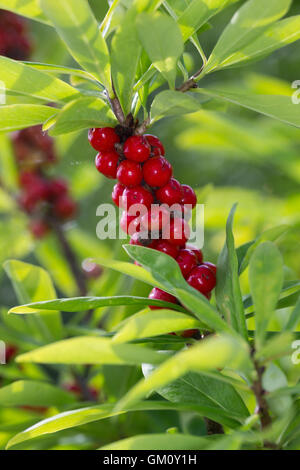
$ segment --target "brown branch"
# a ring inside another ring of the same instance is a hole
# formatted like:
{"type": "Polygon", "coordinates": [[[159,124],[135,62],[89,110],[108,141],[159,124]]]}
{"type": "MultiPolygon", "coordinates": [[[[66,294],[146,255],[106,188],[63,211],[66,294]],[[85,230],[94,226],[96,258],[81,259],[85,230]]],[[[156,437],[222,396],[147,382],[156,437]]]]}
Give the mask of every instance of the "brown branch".
{"type": "Polygon", "coordinates": [[[194,75],[185,82],[178,88],[177,87],[177,91],[183,92],[183,93],[188,91],[191,89],[199,88],[195,79],[200,75],[203,69],[203,65],[194,75]]]}
{"type": "Polygon", "coordinates": [[[117,97],[114,86],[112,83],[113,94],[114,92],[114,96],[113,98],[109,97],[109,101],[112,109],[117,119],[121,125],[124,125],[126,119],[122,108],[119,100],[117,97]]]}

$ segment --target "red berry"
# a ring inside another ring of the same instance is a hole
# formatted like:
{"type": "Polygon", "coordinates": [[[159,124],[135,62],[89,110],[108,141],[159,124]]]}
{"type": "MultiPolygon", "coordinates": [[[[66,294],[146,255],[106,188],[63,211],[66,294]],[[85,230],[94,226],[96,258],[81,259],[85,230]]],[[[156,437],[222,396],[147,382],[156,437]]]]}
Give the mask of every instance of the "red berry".
{"type": "Polygon", "coordinates": [[[130,241],[130,245],[132,245],[143,246],[140,240],[140,234],[141,233],[138,232],[134,233],[131,237],[130,241]]]}
{"type": "Polygon", "coordinates": [[[194,191],[190,186],[186,185],[182,185],[181,188],[182,193],[181,204],[186,205],[190,205],[194,208],[196,206],[197,202],[197,197],[194,191]]]}
{"type": "Polygon", "coordinates": [[[150,145],[151,147],[153,157],[154,156],[164,156],[165,154],[165,150],[163,145],[161,141],[155,136],[149,134],[144,136],[150,145]]]}
{"type": "Polygon", "coordinates": [[[117,172],[117,178],[120,183],[127,187],[137,186],[141,183],[143,178],[143,174],[141,166],[139,163],[129,160],[124,160],[119,164],[117,172]]]}
{"type": "Polygon", "coordinates": [[[59,218],[63,220],[65,220],[70,219],[74,217],[77,209],[77,204],[68,196],[62,196],[55,202],[54,209],[54,214],[59,218]]]}
{"type": "Polygon", "coordinates": [[[67,182],[62,179],[56,178],[58,179],[53,179],[49,184],[49,195],[51,199],[56,199],[62,196],[67,194],[68,190],[68,186],[67,182]]]}
{"type": "Polygon", "coordinates": [[[139,232],[140,231],[140,227],[139,218],[136,216],[129,215],[126,211],[124,211],[121,218],[120,223],[120,225],[121,229],[131,237],[133,237],[135,233],[139,232]]]}
{"type": "Polygon", "coordinates": [[[113,151],[109,151],[109,152],[97,154],[95,162],[97,170],[108,178],[112,179],[116,179],[118,166],[119,156],[117,152],[113,151]]]}
{"type": "Polygon", "coordinates": [[[186,243],[190,235],[190,230],[189,226],[185,220],[183,219],[176,218],[171,221],[170,226],[170,234],[168,234],[168,230],[163,229],[163,238],[168,240],[172,245],[181,246],[181,247],[185,246],[186,243]]]}
{"type": "Polygon", "coordinates": [[[88,137],[90,143],[94,149],[101,152],[105,152],[114,151],[115,147],[115,144],[120,142],[120,138],[115,131],[115,129],[108,127],[103,128],[98,128],[90,129],[88,137]]]}
{"type": "MultiPolygon", "coordinates": [[[[154,288],[150,293],[149,295],[149,299],[156,300],[160,300],[171,303],[178,304],[178,302],[176,298],[170,294],[158,288],[154,288]]],[[[153,310],[165,308],[163,307],[153,306],[149,305],[150,309],[153,310]]]]}
{"type": "Polygon", "coordinates": [[[173,169],[171,164],[165,158],[160,156],[157,156],[150,159],[144,164],[143,171],[144,179],[147,184],[152,187],[163,187],[168,183],[172,176],[173,169]]]}
{"type": "Polygon", "coordinates": [[[183,277],[187,277],[194,267],[195,268],[197,265],[197,258],[194,252],[190,250],[186,249],[181,249],[178,256],[176,260],[181,270],[183,277]]]}
{"type": "Polygon", "coordinates": [[[179,247],[176,246],[171,244],[166,241],[162,240],[157,240],[154,245],[153,248],[158,251],[160,251],[170,256],[175,259],[178,255],[179,251],[179,247]]]}
{"type": "Polygon", "coordinates": [[[36,239],[41,239],[45,237],[48,233],[50,229],[49,225],[44,221],[42,220],[34,220],[30,222],[30,227],[29,227],[32,234],[36,239]]]}
{"type": "Polygon", "coordinates": [[[210,268],[211,270],[214,273],[215,277],[217,273],[217,269],[216,265],[212,264],[214,263],[207,262],[205,262],[202,264],[210,268]]]}
{"type": "Polygon", "coordinates": [[[186,338],[191,338],[195,336],[197,333],[198,335],[199,330],[195,329],[190,329],[192,330],[185,330],[181,335],[181,337],[186,338]]]}
{"type": "Polygon", "coordinates": [[[146,139],[142,136],[132,136],[127,139],[124,145],[123,151],[126,158],[132,160],[139,162],[145,162],[150,156],[151,148],[146,139]]]}
{"type": "Polygon", "coordinates": [[[150,207],[154,201],[154,199],[152,193],[145,188],[141,186],[137,186],[133,188],[126,188],[123,194],[122,199],[122,205],[123,207],[127,207],[129,210],[131,206],[135,204],[143,205],[147,208],[151,208],[150,207]]]}
{"type": "Polygon", "coordinates": [[[82,263],[82,268],[85,274],[88,279],[97,279],[101,276],[102,272],[102,270],[100,266],[95,263],[90,259],[86,258],[82,263]]]}
{"type": "Polygon", "coordinates": [[[152,205],[151,209],[141,218],[141,225],[143,229],[150,231],[159,231],[165,226],[170,223],[170,213],[164,206],[152,205]]]}
{"type": "Polygon", "coordinates": [[[216,284],[216,278],[213,272],[206,266],[202,265],[198,266],[191,271],[190,275],[187,280],[189,284],[204,295],[209,293],[215,288],[216,284]]]}
{"type": "Polygon", "coordinates": [[[203,263],[203,254],[201,250],[196,247],[195,247],[192,245],[187,245],[186,248],[194,252],[197,258],[198,265],[203,263]]]}
{"type": "Polygon", "coordinates": [[[174,204],[179,204],[181,200],[182,196],[181,187],[180,183],[175,179],[171,178],[169,182],[164,186],[157,191],[156,194],[157,199],[162,203],[169,205],[167,206],[171,206],[174,204]]]}
{"type": "Polygon", "coordinates": [[[6,363],[7,363],[12,360],[14,356],[18,353],[18,348],[17,346],[8,344],[5,349],[5,359],[6,363]]]}
{"type": "Polygon", "coordinates": [[[113,187],[112,198],[113,202],[119,207],[121,207],[122,197],[123,194],[125,190],[125,186],[119,183],[118,183],[113,187]]]}

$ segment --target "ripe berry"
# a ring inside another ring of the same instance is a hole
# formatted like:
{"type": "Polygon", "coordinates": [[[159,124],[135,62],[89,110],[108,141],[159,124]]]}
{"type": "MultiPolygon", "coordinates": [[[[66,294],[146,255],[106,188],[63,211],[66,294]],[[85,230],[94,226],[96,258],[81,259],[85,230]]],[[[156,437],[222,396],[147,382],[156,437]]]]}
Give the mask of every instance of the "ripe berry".
{"type": "Polygon", "coordinates": [[[119,183],[118,183],[113,187],[112,198],[113,202],[119,207],[121,207],[122,197],[123,194],[125,190],[125,186],[119,183]]]}
{"type": "Polygon", "coordinates": [[[164,156],[165,154],[165,150],[163,145],[161,141],[155,136],[149,134],[144,136],[150,145],[151,146],[152,156],[164,156]]]}
{"type": "Polygon", "coordinates": [[[194,268],[197,266],[197,259],[195,254],[193,251],[186,249],[181,249],[178,256],[176,260],[181,270],[183,277],[187,278],[189,274],[192,270],[194,268]]]}
{"type": "Polygon", "coordinates": [[[203,254],[201,250],[196,247],[195,247],[192,245],[187,245],[186,248],[194,252],[197,258],[198,265],[203,263],[203,254]]]}
{"type": "Polygon", "coordinates": [[[169,182],[164,186],[157,191],[156,194],[157,199],[162,203],[169,205],[167,206],[171,206],[174,204],[180,203],[182,197],[181,186],[179,182],[175,179],[171,178],[169,182]]]}
{"type": "Polygon", "coordinates": [[[115,144],[120,142],[120,138],[115,131],[115,129],[108,127],[103,128],[98,128],[90,129],[88,136],[89,141],[93,148],[98,151],[103,152],[107,152],[115,150],[115,144]]]}
{"type": "Polygon", "coordinates": [[[123,194],[122,199],[122,207],[127,207],[129,210],[132,205],[137,204],[143,205],[147,208],[151,208],[150,207],[154,201],[154,199],[152,193],[145,188],[141,186],[137,186],[133,188],[126,188],[123,194]]]}
{"type": "Polygon", "coordinates": [[[49,232],[50,228],[48,224],[45,221],[41,220],[32,220],[29,227],[32,234],[36,239],[41,239],[45,237],[49,232]]]}
{"type": "Polygon", "coordinates": [[[152,187],[162,187],[166,185],[172,177],[172,165],[165,158],[160,156],[157,156],[150,159],[144,164],[143,171],[144,179],[147,184],[152,187]]]}
{"type": "MultiPolygon", "coordinates": [[[[168,241],[173,245],[180,246],[184,247],[186,243],[189,238],[190,234],[190,230],[189,226],[185,220],[183,219],[176,218],[171,221],[170,226],[170,234],[168,238],[168,241]]],[[[164,240],[167,235],[169,235],[167,229],[164,235],[164,231],[166,230],[163,230],[163,236],[164,240]]]]}
{"type": "Polygon", "coordinates": [[[141,183],[143,178],[143,174],[141,166],[139,163],[129,160],[124,160],[119,164],[117,172],[117,178],[119,182],[125,186],[130,187],[137,186],[141,183]]]}
{"type": "Polygon", "coordinates": [[[135,216],[130,215],[125,211],[124,211],[121,218],[120,223],[120,225],[121,229],[131,237],[133,237],[135,233],[139,232],[140,231],[140,227],[139,218],[135,216]]]}
{"type": "Polygon", "coordinates": [[[212,264],[214,263],[207,262],[205,262],[202,264],[210,268],[211,270],[214,273],[215,277],[217,273],[217,269],[216,265],[212,264]]]}
{"type": "Polygon", "coordinates": [[[175,259],[178,255],[179,251],[179,247],[176,246],[171,244],[166,241],[162,240],[157,240],[154,244],[153,248],[156,250],[166,254],[170,256],[175,259]]]}
{"type": "Polygon", "coordinates": [[[186,338],[191,338],[195,336],[197,333],[198,335],[199,330],[195,329],[191,329],[189,330],[185,330],[181,335],[181,337],[186,338]]]}
{"type": "MultiPolygon", "coordinates": [[[[176,298],[170,294],[158,288],[153,288],[149,295],[149,299],[156,300],[160,300],[171,303],[178,304],[178,302],[176,298]]],[[[149,308],[152,310],[163,309],[164,307],[153,306],[149,305],[149,308]]]]}
{"type": "Polygon", "coordinates": [[[145,162],[150,156],[151,148],[146,139],[142,136],[131,136],[125,142],[123,150],[124,154],[127,159],[139,162],[145,162]]]}
{"type": "Polygon", "coordinates": [[[150,231],[159,231],[170,222],[170,213],[164,206],[152,205],[151,209],[141,218],[141,228],[150,231]]]}
{"type": "Polygon", "coordinates": [[[216,284],[216,278],[213,272],[207,266],[201,265],[193,269],[189,276],[187,280],[188,284],[189,284],[204,295],[209,293],[215,288],[216,284]]]}
{"type": "Polygon", "coordinates": [[[67,182],[62,179],[57,178],[52,180],[51,181],[49,185],[49,197],[52,199],[56,199],[62,196],[67,194],[68,190],[68,186],[67,182]]]}
{"type": "Polygon", "coordinates": [[[18,348],[17,346],[8,344],[7,346],[6,344],[5,355],[5,359],[6,363],[7,363],[12,360],[14,356],[18,353],[18,348]]]}
{"type": "Polygon", "coordinates": [[[109,152],[97,154],[95,162],[97,170],[108,178],[112,179],[116,179],[118,166],[119,156],[117,152],[113,151],[109,151],[109,152]]]}
{"type": "Polygon", "coordinates": [[[68,196],[62,196],[55,202],[54,209],[54,214],[59,218],[63,220],[65,220],[70,219],[74,217],[77,209],[77,204],[68,196]]]}
{"type": "Polygon", "coordinates": [[[186,205],[190,205],[194,208],[196,206],[197,202],[197,197],[194,191],[190,186],[186,185],[182,185],[181,188],[182,193],[181,204],[186,205]]]}
{"type": "Polygon", "coordinates": [[[131,236],[130,242],[130,246],[131,245],[143,246],[140,239],[140,233],[137,232],[135,233],[131,236]]]}
{"type": "Polygon", "coordinates": [[[97,279],[101,276],[102,272],[102,271],[101,267],[89,259],[85,259],[82,263],[82,268],[86,277],[89,279],[97,279]]]}

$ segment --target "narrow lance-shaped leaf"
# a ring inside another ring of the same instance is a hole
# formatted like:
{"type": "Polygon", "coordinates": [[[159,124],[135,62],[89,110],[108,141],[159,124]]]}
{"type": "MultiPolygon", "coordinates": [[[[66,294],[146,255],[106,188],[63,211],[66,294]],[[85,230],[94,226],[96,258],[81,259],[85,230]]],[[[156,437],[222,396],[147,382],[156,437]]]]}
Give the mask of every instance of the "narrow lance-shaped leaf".
{"type": "Polygon", "coordinates": [[[249,0],[240,7],[240,8],[235,14],[226,28],[220,37],[205,67],[204,72],[208,73],[214,70],[221,63],[242,47],[246,46],[253,41],[272,23],[284,16],[291,4],[291,0],[272,0],[272,3],[268,0],[249,0]]]}
{"type": "Polygon", "coordinates": [[[236,204],[232,209],[228,218],[226,228],[226,242],[218,260],[217,281],[216,294],[217,304],[220,311],[225,317],[230,325],[246,339],[248,338],[247,331],[246,322],[239,281],[238,272],[238,261],[235,249],[234,238],[232,230],[233,226],[234,215],[236,208],[236,204]]]}
{"type": "Polygon", "coordinates": [[[169,84],[170,88],[175,88],[175,83],[177,66],[177,62],[183,51],[183,42],[180,30],[178,26],[174,20],[168,16],[158,13],[143,13],[138,16],[137,23],[137,28],[140,40],[154,66],[160,71],[169,84]]]}
{"type": "Polygon", "coordinates": [[[208,437],[201,437],[184,434],[179,434],[150,434],[140,435],[114,442],[104,446],[98,450],[169,450],[171,451],[176,450],[202,450],[209,446],[211,441],[208,437]]]}
{"type": "Polygon", "coordinates": [[[199,93],[224,101],[229,102],[248,109],[300,128],[300,115],[298,107],[293,104],[290,96],[276,95],[268,95],[249,93],[238,93],[234,90],[231,91],[208,88],[204,89],[193,90],[193,93],[199,93]]]}
{"type": "Polygon", "coordinates": [[[6,133],[18,130],[37,125],[42,124],[48,119],[56,114],[57,114],[57,110],[53,108],[46,106],[41,105],[19,104],[14,105],[0,106],[0,132],[6,132],[6,133]]]}
{"type": "Polygon", "coordinates": [[[283,47],[284,47],[300,39],[300,15],[296,16],[290,17],[277,22],[268,27],[257,39],[245,47],[237,51],[220,64],[219,69],[232,66],[244,65],[246,63],[255,61],[260,59],[283,47]]]}
{"type": "Polygon", "coordinates": [[[41,100],[47,102],[53,102],[58,103],[65,102],[80,96],[77,90],[68,84],[58,78],[51,75],[43,71],[33,68],[26,64],[1,56],[0,57],[0,80],[4,82],[6,91],[15,93],[41,100]]]}
{"type": "Polygon", "coordinates": [[[96,78],[102,82],[111,94],[110,62],[107,45],[101,33],[96,20],[87,1],[83,0],[65,0],[59,3],[55,0],[41,0],[40,4],[44,12],[54,25],[59,34],[67,45],[70,52],[78,63],[88,72],[89,72],[96,78]]]}
{"type": "Polygon", "coordinates": [[[277,303],[283,283],[283,262],[281,254],[275,245],[270,242],[265,242],[257,247],[252,256],[249,267],[249,278],[250,288],[254,304],[256,325],[255,340],[256,347],[259,352],[264,343],[268,326],[277,303]]]}
{"type": "Polygon", "coordinates": [[[207,99],[198,95],[192,95],[188,93],[178,93],[177,91],[169,90],[165,90],[155,96],[151,106],[151,114],[152,122],[155,122],[165,116],[180,115],[184,114],[197,112],[201,107],[202,102],[208,101],[207,99]]]}

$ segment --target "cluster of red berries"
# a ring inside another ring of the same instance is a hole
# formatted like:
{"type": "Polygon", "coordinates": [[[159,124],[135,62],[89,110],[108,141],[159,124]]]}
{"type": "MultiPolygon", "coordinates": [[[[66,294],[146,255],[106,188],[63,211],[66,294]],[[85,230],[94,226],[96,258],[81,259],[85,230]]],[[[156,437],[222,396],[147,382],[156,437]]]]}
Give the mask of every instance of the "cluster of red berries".
{"type": "MultiPolygon", "coordinates": [[[[125,209],[120,222],[122,230],[129,234],[131,238],[130,243],[136,245],[144,245],[167,254],[176,259],[187,282],[209,299],[216,284],[216,267],[210,263],[204,263],[202,252],[196,248],[186,245],[190,235],[189,226],[186,220],[190,215],[190,211],[197,205],[197,198],[193,189],[187,185],[181,185],[173,176],[172,166],[166,158],[164,146],[158,138],[152,135],[127,135],[120,126],[116,128],[94,128],[89,131],[89,141],[93,148],[99,152],[96,157],[96,166],[99,172],[109,178],[119,180],[113,189],[112,198],[117,206],[125,209]],[[145,214],[130,214],[130,208],[136,204],[144,206],[146,210],[145,214]]],[[[150,294],[149,298],[163,300],[174,303],[178,303],[177,299],[155,287],[150,294]]]]}
{"type": "Polygon", "coordinates": [[[0,55],[2,55],[17,60],[28,60],[32,50],[32,45],[28,35],[26,22],[20,17],[6,10],[0,10],[0,55]]]}
{"type": "Polygon", "coordinates": [[[55,151],[52,139],[47,135],[42,132],[41,126],[37,126],[19,131],[13,134],[12,139],[15,155],[19,169],[19,181],[21,192],[19,196],[19,205],[30,217],[30,229],[35,238],[43,238],[49,231],[51,227],[51,221],[55,219],[61,222],[67,221],[75,216],[77,208],[76,204],[70,196],[67,182],[60,178],[51,178],[45,173],[45,169],[56,161],[55,151]]]}

